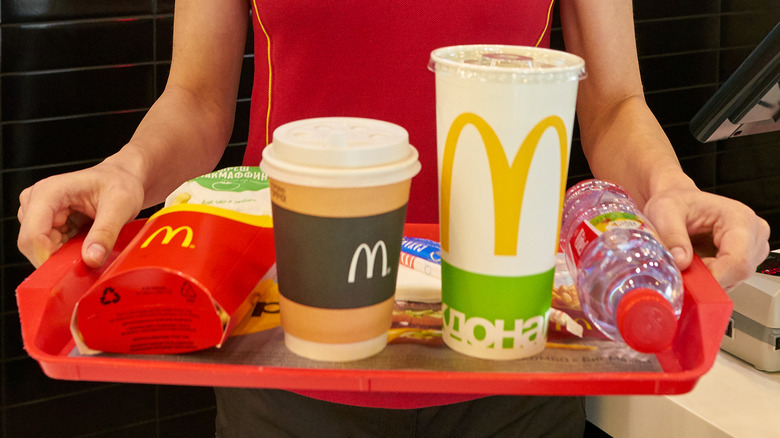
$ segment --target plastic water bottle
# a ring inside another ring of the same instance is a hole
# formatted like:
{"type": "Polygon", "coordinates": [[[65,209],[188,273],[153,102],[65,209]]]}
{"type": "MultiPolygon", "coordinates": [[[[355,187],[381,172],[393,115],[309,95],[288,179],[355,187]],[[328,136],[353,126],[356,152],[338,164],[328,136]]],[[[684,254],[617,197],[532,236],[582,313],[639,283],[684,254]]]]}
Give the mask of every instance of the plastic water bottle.
{"type": "Polygon", "coordinates": [[[683,293],[681,274],[670,252],[659,242],[655,231],[626,191],[615,184],[598,180],[586,180],[570,188],[565,196],[561,234],[561,247],[566,257],[568,267],[578,291],[583,310],[600,331],[613,340],[625,342],[639,352],[658,352],[669,346],[674,338],[682,305],[683,293]]]}

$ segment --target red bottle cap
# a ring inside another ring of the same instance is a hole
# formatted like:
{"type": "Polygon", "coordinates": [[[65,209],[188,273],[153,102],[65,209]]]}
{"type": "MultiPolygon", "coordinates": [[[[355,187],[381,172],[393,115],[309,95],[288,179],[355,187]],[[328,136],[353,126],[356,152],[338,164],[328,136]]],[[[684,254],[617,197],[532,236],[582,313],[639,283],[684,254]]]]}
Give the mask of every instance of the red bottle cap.
{"type": "Polygon", "coordinates": [[[626,343],[635,350],[645,353],[653,353],[658,352],[668,347],[674,338],[677,326],[677,318],[671,305],[663,296],[656,291],[646,288],[639,288],[629,292],[621,300],[616,311],[617,327],[626,343]]]}

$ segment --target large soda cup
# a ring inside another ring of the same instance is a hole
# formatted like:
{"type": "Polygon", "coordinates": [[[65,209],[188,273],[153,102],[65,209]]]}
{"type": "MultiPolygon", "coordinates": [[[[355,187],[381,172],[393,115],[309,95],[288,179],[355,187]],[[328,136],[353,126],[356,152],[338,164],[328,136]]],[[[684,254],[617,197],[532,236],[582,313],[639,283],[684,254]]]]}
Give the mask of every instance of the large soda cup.
{"type": "Polygon", "coordinates": [[[585,76],[584,61],[577,56],[554,50],[517,46],[473,45],[440,48],[432,52],[429,68],[435,72],[442,267],[442,303],[444,311],[443,337],[446,344],[458,352],[486,359],[513,359],[527,357],[541,352],[545,347],[562,204],[565,191],[578,81],[585,76]]]}
{"type": "Polygon", "coordinates": [[[411,180],[421,169],[416,149],[409,144],[407,131],[400,126],[377,120],[354,118],[316,118],[297,121],[281,126],[274,131],[273,142],[264,151],[260,166],[268,175],[270,182],[280,302],[281,321],[288,349],[301,356],[316,360],[335,361],[357,360],[380,352],[387,344],[387,334],[391,325],[398,264],[411,180]]]}

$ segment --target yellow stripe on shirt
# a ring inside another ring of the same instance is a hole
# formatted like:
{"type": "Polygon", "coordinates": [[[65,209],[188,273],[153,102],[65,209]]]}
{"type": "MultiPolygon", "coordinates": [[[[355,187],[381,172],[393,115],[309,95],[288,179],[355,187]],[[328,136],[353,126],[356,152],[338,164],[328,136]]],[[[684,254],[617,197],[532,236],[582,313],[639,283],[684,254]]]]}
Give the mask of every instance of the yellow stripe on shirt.
{"type": "Polygon", "coordinates": [[[545,22],[545,26],[540,35],[535,45],[537,47],[540,45],[550,25],[555,0],[551,0],[548,10],[547,17],[545,22]]]}
{"type": "Polygon", "coordinates": [[[254,10],[259,25],[266,38],[267,44],[268,79],[268,96],[265,131],[265,141],[266,145],[270,143],[270,136],[269,132],[270,126],[271,104],[272,94],[272,72],[271,49],[271,44],[270,37],[265,28],[259,16],[259,11],[256,0],[253,0],[254,10]]]}

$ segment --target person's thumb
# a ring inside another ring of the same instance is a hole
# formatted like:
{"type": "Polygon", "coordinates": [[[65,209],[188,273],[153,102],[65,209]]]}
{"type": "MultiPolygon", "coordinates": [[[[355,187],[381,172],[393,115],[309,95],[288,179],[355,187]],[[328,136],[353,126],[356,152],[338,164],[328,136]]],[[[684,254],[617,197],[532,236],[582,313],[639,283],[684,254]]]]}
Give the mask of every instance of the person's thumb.
{"type": "Polygon", "coordinates": [[[123,226],[133,219],[137,213],[136,211],[129,211],[126,206],[122,207],[107,205],[99,209],[92,225],[82,245],[82,257],[87,266],[94,268],[99,268],[106,262],[116,242],[118,236],[123,226]]]}
{"type": "Polygon", "coordinates": [[[679,268],[682,271],[688,268],[692,261],[693,257],[693,249],[685,221],[667,214],[662,214],[655,217],[648,217],[656,230],[661,241],[670,252],[679,268]]]}

